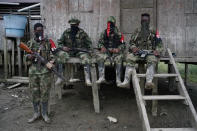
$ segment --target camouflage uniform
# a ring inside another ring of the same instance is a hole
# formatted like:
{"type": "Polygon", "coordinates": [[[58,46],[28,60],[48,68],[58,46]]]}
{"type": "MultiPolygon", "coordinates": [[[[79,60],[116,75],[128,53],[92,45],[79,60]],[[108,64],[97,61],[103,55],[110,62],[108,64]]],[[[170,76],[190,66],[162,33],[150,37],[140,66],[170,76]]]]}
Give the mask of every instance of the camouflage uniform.
{"type": "MultiPolygon", "coordinates": [[[[91,39],[89,37],[86,32],[82,29],[78,27],[78,24],[81,22],[77,19],[75,18],[71,18],[73,19],[69,20],[69,24],[71,25],[71,28],[69,28],[63,32],[63,33],[58,41],[58,44],[59,48],[67,47],[71,49],[74,48],[79,48],[87,50],[90,50],[92,45],[91,39]],[[72,25],[76,25],[77,23],[77,30],[76,34],[73,35],[72,25]]],[[[66,62],[69,58],[70,57],[78,57],[81,59],[82,63],[84,66],[84,71],[87,85],[91,85],[90,78],[90,70],[91,58],[89,54],[84,52],[72,51],[65,52],[61,51],[60,51],[57,56],[57,62],[62,63],[66,63],[66,62]]],[[[58,82],[57,83],[58,85],[58,82]]]]}
{"type": "Polygon", "coordinates": [[[135,67],[136,62],[139,61],[145,61],[147,62],[146,81],[146,88],[154,88],[154,84],[152,82],[155,71],[156,64],[158,63],[158,56],[155,56],[155,54],[160,55],[163,49],[162,47],[162,43],[161,39],[156,36],[156,32],[152,30],[149,29],[150,19],[150,15],[145,13],[146,14],[142,14],[142,18],[141,25],[142,25],[141,29],[137,29],[131,36],[131,38],[129,44],[129,51],[130,52],[126,53],[125,59],[126,65],[125,77],[124,82],[119,85],[121,87],[126,87],[129,85],[130,81],[130,76],[132,71],[135,67]],[[137,49],[138,51],[141,50],[146,50],[153,53],[151,54],[153,55],[148,55],[144,58],[143,58],[138,55],[136,55],[132,52],[137,49]]]}
{"type": "MultiPolygon", "coordinates": [[[[131,38],[129,43],[130,49],[137,47],[138,48],[141,50],[156,50],[160,52],[161,53],[163,49],[162,46],[162,42],[160,41],[156,42],[155,39],[156,41],[156,32],[152,30],[151,30],[149,35],[146,40],[142,40],[141,36],[140,29],[137,29],[131,36],[131,38]],[[155,46],[154,44],[155,42],[155,46]]],[[[158,60],[158,57],[157,57],[153,55],[149,55],[144,59],[137,55],[135,56],[132,52],[128,52],[126,55],[126,65],[133,66],[137,63],[136,62],[141,60],[142,61],[146,60],[146,61],[148,65],[153,64],[157,64],[158,60]]]]}
{"type": "MultiPolygon", "coordinates": [[[[49,91],[51,86],[51,74],[47,68],[43,65],[40,64],[34,60],[33,62],[29,60],[28,59],[28,64],[30,64],[29,70],[30,88],[32,92],[33,103],[34,102],[48,102],[49,91]]],[[[39,43],[32,39],[27,44],[27,45],[30,49],[39,53],[40,53],[41,56],[48,60],[54,59],[53,58],[53,56],[50,51],[50,43],[47,41],[42,43],[42,47],[40,50],[40,43],[39,43]]]]}
{"type": "Polygon", "coordinates": [[[97,83],[100,83],[105,81],[104,77],[105,67],[103,66],[108,65],[115,63],[116,65],[116,72],[118,73],[119,71],[119,74],[117,74],[117,77],[116,82],[120,82],[120,74],[122,61],[123,57],[123,53],[125,46],[125,45],[122,39],[123,37],[121,33],[115,25],[116,21],[114,17],[112,16],[110,16],[107,22],[110,23],[114,24],[114,27],[113,32],[108,31],[108,29],[109,27],[102,32],[100,36],[100,38],[98,42],[98,48],[103,49],[101,48],[105,48],[107,51],[102,53],[102,52],[97,53],[97,59],[99,71],[99,77],[100,77],[97,83]],[[109,51],[112,49],[119,49],[120,51],[116,53],[112,52],[109,51]]]}
{"type": "MultiPolygon", "coordinates": [[[[34,114],[32,118],[27,121],[30,123],[36,120],[40,115],[40,104],[42,104],[42,116],[45,122],[49,123],[50,121],[47,114],[48,112],[48,104],[49,94],[51,86],[51,74],[47,68],[39,62],[40,61],[35,58],[33,59],[28,59],[28,57],[26,57],[27,59],[27,63],[30,65],[29,70],[29,82],[30,88],[32,95],[32,101],[34,110],[34,114]]],[[[51,60],[53,59],[53,56],[50,50],[50,44],[48,40],[43,41],[41,45],[41,42],[38,42],[33,39],[27,43],[27,46],[33,51],[38,53],[44,58],[50,61],[51,60]]]]}
{"type": "MultiPolygon", "coordinates": [[[[72,49],[73,48],[80,48],[89,50],[91,47],[92,43],[86,32],[82,29],[79,28],[79,30],[76,35],[75,41],[72,41],[71,36],[70,38],[71,30],[70,28],[65,31],[64,32],[58,42],[58,45],[61,49],[64,46],[68,47],[72,49]]],[[[90,64],[91,62],[91,58],[89,54],[88,53],[80,52],[75,52],[71,51],[69,52],[64,52],[65,57],[66,59],[63,59],[63,57],[59,60],[57,61],[63,62],[61,61],[66,62],[66,60],[68,60],[69,57],[78,57],[82,60],[82,64],[90,64]]],[[[62,50],[61,52],[60,50],[60,56],[64,55],[63,54],[62,50]],[[61,54],[62,52],[62,55],[61,54]]]]}

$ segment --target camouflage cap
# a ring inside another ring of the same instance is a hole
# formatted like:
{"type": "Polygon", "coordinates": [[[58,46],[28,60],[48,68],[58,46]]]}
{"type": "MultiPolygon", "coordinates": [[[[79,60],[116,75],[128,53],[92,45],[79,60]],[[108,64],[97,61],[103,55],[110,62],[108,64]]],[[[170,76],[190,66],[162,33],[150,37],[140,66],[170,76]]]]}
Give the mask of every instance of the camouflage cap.
{"type": "Polygon", "coordinates": [[[110,16],[107,20],[107,22],[111,22],[115,24],[116,22],[116,20],[114,16],[110,16]]]}
{"type": "Polygon", "coordinates": [[[76,18],[72,18],[67,22],[70,24],[79,24],[80,22],[80,20],[76,18]]]}

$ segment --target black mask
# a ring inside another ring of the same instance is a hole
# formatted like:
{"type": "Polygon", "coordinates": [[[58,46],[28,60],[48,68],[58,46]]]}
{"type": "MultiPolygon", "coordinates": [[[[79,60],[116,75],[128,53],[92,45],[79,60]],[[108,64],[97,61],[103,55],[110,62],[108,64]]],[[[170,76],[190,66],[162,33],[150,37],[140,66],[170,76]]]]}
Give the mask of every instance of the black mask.
{"type": "Polygon", "coordinates": [[[71,25],[71,38],[73,42],[75,39],[75,37],[77,33],[79,30],[78,26],[74,25],[71,25]]]}
{"type": "Polygon", "coordinates": [[[150,32],[149,29],[149,21],[142,21],[141,24],[141,37],[145,40],[148,36],[150,32]]]}
{"type": "Polygon", "coordinates": [[[43,40],[43,32],[35,32],[35,40],[38,41],[38,42],[43,40]]]}

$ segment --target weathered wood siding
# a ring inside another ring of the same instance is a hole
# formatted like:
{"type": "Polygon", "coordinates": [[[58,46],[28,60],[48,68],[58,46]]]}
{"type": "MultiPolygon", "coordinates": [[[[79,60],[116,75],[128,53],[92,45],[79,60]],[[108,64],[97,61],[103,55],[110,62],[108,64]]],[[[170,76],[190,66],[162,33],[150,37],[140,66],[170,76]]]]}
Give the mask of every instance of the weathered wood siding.
{"type": "Polygon", "coordinates": [[[52,37],[55,41],[60,38],[60,37],[64,30],[71,26],[68,24],[68,20],[73,17],[76,17],[81,20],[80,27],[86,31],[89,35],[93,42],[94,46],[95,46],[100,34],[106,26],[107,21],[106,23],[107,17],[108,17],[112,15],[116,17],[117,21],[117,25],[119,26],[120,22],[120,4],[119,0],[42,0],[41,5],[41,12],[42,18],[46,27],[46,31],[49,37],[52,37]]]}
{"type": "MultiPolygon", "coordinates": [[[[157,24],[160,35],[163,41],[164,45],[165,48],[169,47],[172,51],[172,52],[176,52],[176,53],[178,57],[194,57],[194,59],[197,55],[197,14],[196,16],[197,10],[197,0],[157,0],[157,24]]],[[[141,13],[143,13],[147,12],[151,14],[151,26],[153,29],[154,15],[154,0],[121,0],[120,23],[122,32],[126,35],[126,40],[127,42],[131,34],[135,29],[135,28],[140,27],[140,17],[141,13]]]]}
{"type": "MultiPolygon", "coordinates": [[[[69,27],[68,20],[72,17],[78,17],[81,21],[80,27],[84,29],[89,35],[93,41],[96,46],[100,34],[105,27],[106,29],[106,20],[108,16],[113,15],[117,18],[117,24],[125,35],[126,41],[128,43],[131,33],[138,27],[140,27],[140,23],[141,13],[147,12],[151,14],[151,27],[153,28],[155,9],[154,0],[42,0],[41,5],[41,12],[44,22],[48,36],[53,38],[54,40],[58,39],[65,29],[69,27]]],[[[197,0],[157,0],[157,23],[161,38],[163,39],[164,47],[168,47],[180,57],[196,57],[197,55],[197,19],[197,0]]]]}

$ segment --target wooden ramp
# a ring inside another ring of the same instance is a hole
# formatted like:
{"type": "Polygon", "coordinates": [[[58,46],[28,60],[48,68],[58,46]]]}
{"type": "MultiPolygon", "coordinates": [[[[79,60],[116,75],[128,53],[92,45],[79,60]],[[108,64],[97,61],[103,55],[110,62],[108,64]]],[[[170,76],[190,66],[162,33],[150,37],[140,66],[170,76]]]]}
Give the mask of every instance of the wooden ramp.
{"type": "Polygon", "coordinates": [[[177,78],[180,86],[178,87],[179,95],[148,95],[150,96],[143,95],[142,91],[140,87],[139,81],[140,77],[145,77],[145,74],[137,74],[135,69],[134,71],[133,69],[132,76],[132,81],[136,97],[137,104],[141,120],[142,120],[143,131],[197,131],[197,115],[194,107],[187,91],[183,81],[177,68],[176,65],[175,61],[169,48],[168,51],[170,63],[171,63],[174,69],[174,74],[155,74],[154,77],[160,77],[164,78],[169,77],[173,77],[177,78]],[[191,116],[191,120],[192,126],[191,128],[151,128],[150,125],[146,109],[145,105],[145,101],[147,101],[148,100],[154,101],[157,100],[182,100],[190,110],[192,118],[191,116]]]}

